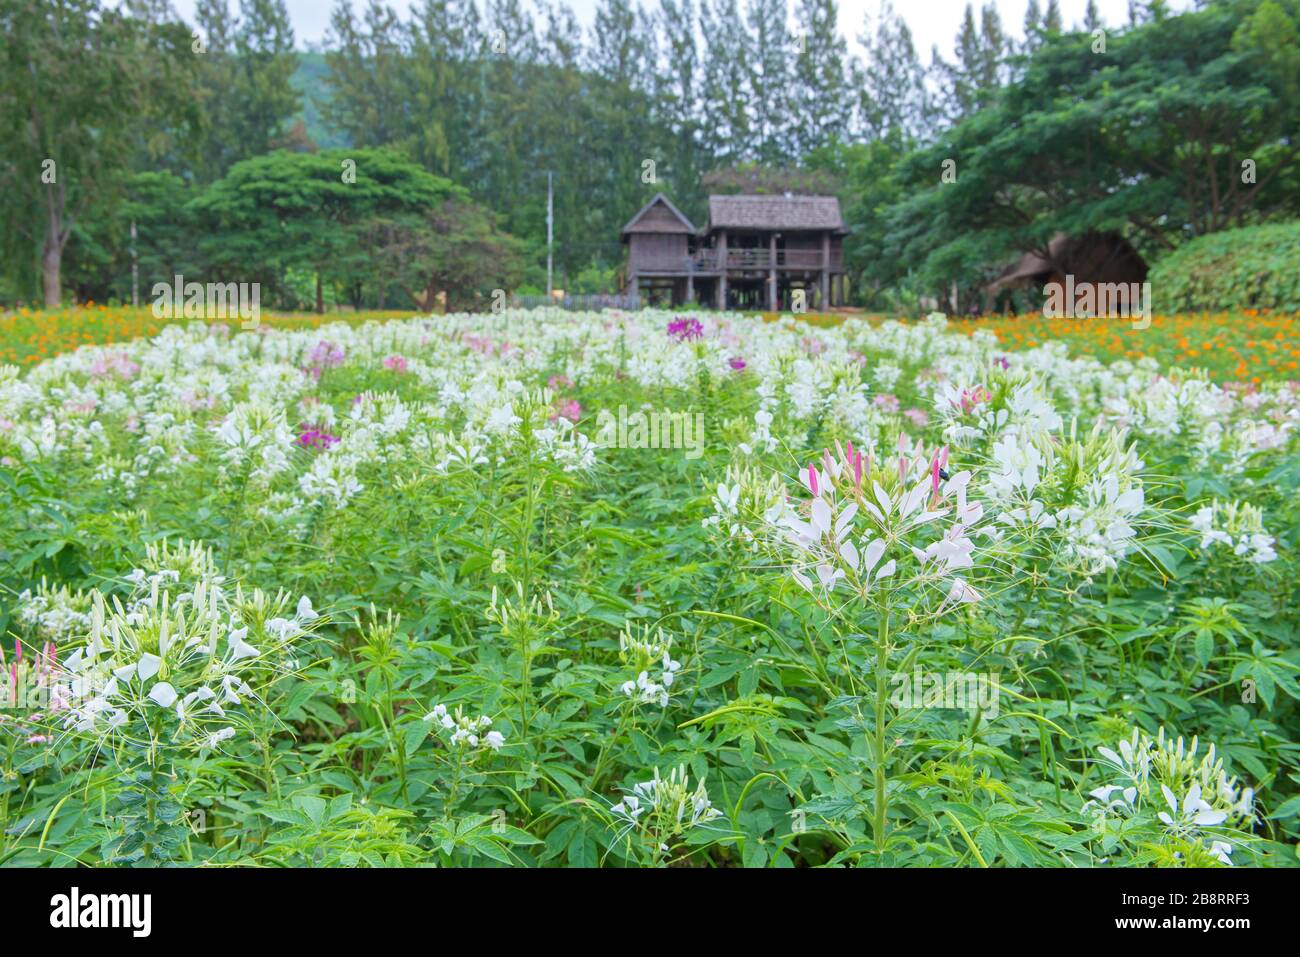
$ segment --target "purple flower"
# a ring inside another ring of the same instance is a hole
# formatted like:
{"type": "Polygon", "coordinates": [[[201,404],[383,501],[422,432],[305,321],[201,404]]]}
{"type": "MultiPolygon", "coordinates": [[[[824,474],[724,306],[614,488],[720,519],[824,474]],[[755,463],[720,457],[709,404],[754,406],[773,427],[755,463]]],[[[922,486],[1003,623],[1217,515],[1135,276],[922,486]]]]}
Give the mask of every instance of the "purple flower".
{"type": "Polygon", "coordinates": [[[345,357],[344,351],[338,345],[322,339],[313,349],[309,356],[310,364],[324,369],[338,366],[343,364],[345,357]]]}
{"type": "Polygon", "coordinates": [[[746,361],[740,357],[731,357],[729,360],[729,365],[731,369],[737,372],[743,371],[747,366],[746,361]]]}
{"type": "Polygon", "coordinates": [[[668,323],[667,334],[670,338],[680,342],[698,339],[703,336],[704,330],[699,320],[691,317],[678,317],[668,323]]]}
{"type": "Polygon", "coordinates": [[[1006,356],[999,356],[994,360],[994,364],[1005,370],[1009,368],[1009,361],[1006,356]]]}
{"type": "Polygon", "coordinates": [[[299,447],[326,450],[341,440],[337,437],[318,429],[312,428],[305,428],[300,431],[297,440],[299,447]]]}

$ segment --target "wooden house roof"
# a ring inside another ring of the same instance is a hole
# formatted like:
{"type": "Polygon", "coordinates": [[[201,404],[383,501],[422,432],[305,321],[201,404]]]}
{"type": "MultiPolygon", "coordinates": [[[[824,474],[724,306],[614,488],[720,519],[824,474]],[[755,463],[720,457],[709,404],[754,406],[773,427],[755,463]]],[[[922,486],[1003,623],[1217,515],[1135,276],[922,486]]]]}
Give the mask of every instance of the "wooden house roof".
{"type": "Polygon", "coordinates": [[[620,237],[624,242],[631,233],[690,234],[695,232],[695,227],[664,194],[658,193],[621,229],[620,237]]]}
{"type": "Polygon", "coordinates": [[[837,199],[831,196],[763,195],[715,195],[708,198],[708,229],[737,229],[846,232],[837,199]]]}
{"type": "Polygon", "coordinates": [[[1057,232],[1049,242],[1046,257],[1040,252],[1025,252],[1015,264],[1007,267],[987,288],[993,293],[1005,287],[1031,281],[1043,283],[1058,275],[1073,274],[1078,282],[1140,282],[1146,279],[1147,267],[1140,255],[1125,238],[1115,232],[1091,232],[1075,239],[1062,232],[1057,232]]]}

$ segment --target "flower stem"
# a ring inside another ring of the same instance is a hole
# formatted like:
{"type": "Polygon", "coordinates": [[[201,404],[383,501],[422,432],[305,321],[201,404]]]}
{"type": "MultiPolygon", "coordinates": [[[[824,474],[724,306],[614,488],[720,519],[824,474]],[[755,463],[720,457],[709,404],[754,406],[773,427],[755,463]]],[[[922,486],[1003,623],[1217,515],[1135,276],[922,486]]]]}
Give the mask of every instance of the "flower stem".
{"type": "Polygon", "coordinates": [[[885,714],[889,629],[889,613],[887,607],[882,609],[876,649],[875,752],[875,809],[874,832],[877,854],[883,854],[885,844],[887,807],[885,753],[885,714]]]}

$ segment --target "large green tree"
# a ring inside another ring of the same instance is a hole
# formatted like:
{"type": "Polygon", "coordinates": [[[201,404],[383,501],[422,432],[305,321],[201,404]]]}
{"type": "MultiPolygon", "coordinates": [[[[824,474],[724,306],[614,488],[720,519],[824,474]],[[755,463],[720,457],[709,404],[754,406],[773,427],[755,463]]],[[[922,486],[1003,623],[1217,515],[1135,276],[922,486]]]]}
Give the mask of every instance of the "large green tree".
{"type": "Polygon", "coordinates": [[[1109,38],[1105,55],[1094,53],[1092,37],[1082,33],[1049,37],[1027,65],[1023,77],[1005,88],[994,104],[965,119],[902,162],[896,174],[908,189],[886,212],[887,251],[897,266],[918,270],[935,282],[978,283],[1019,251],[1034,250],[1050,258],[1049,241],[1059,230],[1078,237],[1090,230],[1119,230],[1149,252],[1172,248],[1188,238],[1295,210],[1300,102],[1285,91],[1295,80],[1296,59],[1279,46],[1271,57],[1265,38],[1294,27],[1296,6],[1246,0],[1154,20],[1109,38]]]}
{"type": "Polygon", "coordinates": [[[517,288],[523,276],[524,248],[520,242],[499,229],[492,213],[460,196],[451,196],[418,217],[383,217],[372,220],[367,227],[382,275],[405,293],[420,312],[432,312],[441,303],[444,309],[456,311],[500,303],[517,288]]]}
{"type": "Polygon", "coordinates": [[[242,161],[190,205],[206,237],[201,244],[214,281],[259,282],[273,290],[282,289],[290,272],[309,275],[314,280],[316,309],[323,310],[325,284],[350,287],[367,271],[370,252],[362,239],[373,234],[368,225],[379,217],[421,216],[450,197],[464,197],[464,192],[449,181],[433,175],[397,153],[384,150],[342,149],[309,154],[278,151],[242,161]]]}
{"type": "MultiPolygon", "coordinates": [[[[7,226],[4,239],[8,254],[30,262],[34,252],[39,259],[40,287],[47,307],[61,305],[63,252],[83,216],[110,216],[142,151],[173,149],[195,122],[190,97],[194,63],[189,32],[178,22],[156,23],[104,8],[93,0],[0,0],[0,203],[7,226]],[[158,124],[152,136],[141,135],[151,122],[158,124]]],[[[32,272],[17,268],[20,282],[32,272]]]]}

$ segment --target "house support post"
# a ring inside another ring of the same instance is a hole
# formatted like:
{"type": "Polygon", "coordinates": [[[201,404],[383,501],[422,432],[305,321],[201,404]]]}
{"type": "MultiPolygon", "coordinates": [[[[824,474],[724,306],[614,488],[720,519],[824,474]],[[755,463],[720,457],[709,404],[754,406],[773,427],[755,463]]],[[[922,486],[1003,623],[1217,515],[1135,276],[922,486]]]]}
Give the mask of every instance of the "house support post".
{"type": "Polygon", "coordinates": [[[820,277],[820,285],[819,306],[824,309],[829,306],[830,264],[830,234],[823,234],[822,246],[822,265],[820,277]]]}
{"type": "Polygon", "coordinates": [[[725,230],[719,232],[716,249],[717,259],[717,266],[719,270],[717,301],[717,309],[726,311],[727,307],[727,238],[725,230]]]}
{"type": "Polygon", "coordinates": [[[776,234],[772,233],[769,238],[769,309],[774,312],[779,311],[777,275],[776,266],[776,234]]]}

